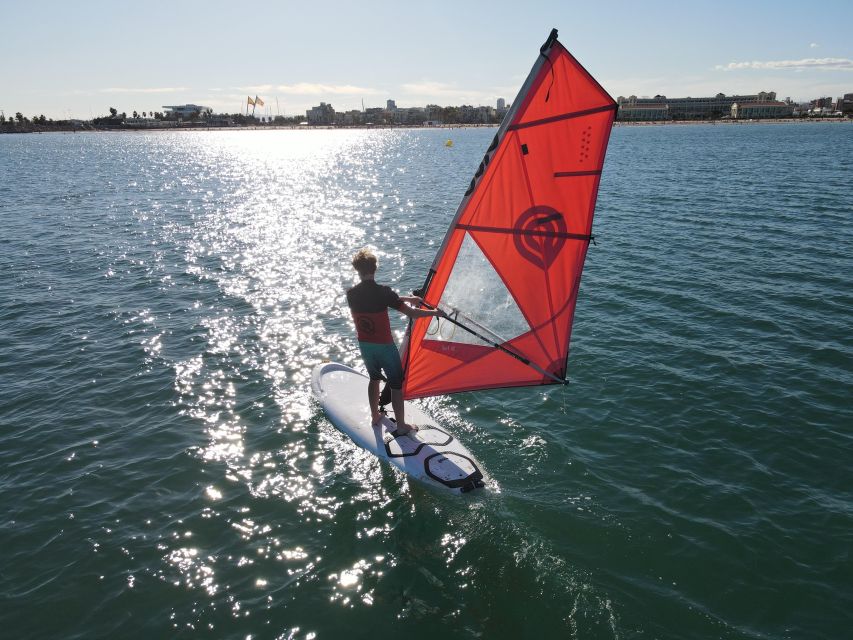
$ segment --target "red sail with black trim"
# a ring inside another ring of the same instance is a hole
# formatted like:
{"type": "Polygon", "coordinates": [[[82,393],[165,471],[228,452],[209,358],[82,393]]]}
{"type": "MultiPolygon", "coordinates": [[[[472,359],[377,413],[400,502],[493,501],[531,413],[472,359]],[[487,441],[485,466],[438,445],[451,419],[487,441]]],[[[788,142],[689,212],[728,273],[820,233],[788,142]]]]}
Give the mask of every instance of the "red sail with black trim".
{"type": "Polygon", "coordinates": [[[428,276],[423,295],[427,304],[443,309],[451,319],[423,318],[413,322],[405,355],[406,374],[404,395],[411,398],[490,388],[564,383],[573,317],[583,265],[591,236],[592,220],[605,153],[617,105],[608,94],[556,39],[556,29],[546,42],[522,90],[506,116],[456,214],[428,276]]]}

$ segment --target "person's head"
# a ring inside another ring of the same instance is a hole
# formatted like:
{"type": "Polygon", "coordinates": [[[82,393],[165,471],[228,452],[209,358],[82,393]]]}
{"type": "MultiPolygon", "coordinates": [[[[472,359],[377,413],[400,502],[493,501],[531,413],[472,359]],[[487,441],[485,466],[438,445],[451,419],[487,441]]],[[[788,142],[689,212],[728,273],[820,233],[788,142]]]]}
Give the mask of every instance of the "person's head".
{"type": "Polygon", "coordinates": [[[376,257],[371,250],[367,248],[363,248],[354,255],[352,261],[352,265],[362,278],[367,277],[372,277],[376,271],[378,262],[376,257]]]}

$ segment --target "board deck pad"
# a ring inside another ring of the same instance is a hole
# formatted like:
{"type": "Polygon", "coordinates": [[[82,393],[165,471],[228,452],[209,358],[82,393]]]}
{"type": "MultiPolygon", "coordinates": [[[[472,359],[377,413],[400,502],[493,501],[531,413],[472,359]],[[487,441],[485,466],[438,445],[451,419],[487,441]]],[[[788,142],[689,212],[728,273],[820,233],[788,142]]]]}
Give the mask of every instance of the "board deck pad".
{"type": "Polygon", "coordinates": [[[383,416],[379,427],[373,427],[367,401],[367,388],[369,380],[364,374],[339,363],[324,363],[315,367],[312,376],[312,390],[332,423],[361,447],[388,461],[403,472],[425,483],[458,493],[465,493],[484,486],[484,476],[481,466],[467,449],[448,431],[437,424],[432,417],[410,402],[405,402],[406,422],[419,426],[419,431],[402,435],[393,435],[397,428],[392,408],[388,407],[388,415],[383,416]]]}

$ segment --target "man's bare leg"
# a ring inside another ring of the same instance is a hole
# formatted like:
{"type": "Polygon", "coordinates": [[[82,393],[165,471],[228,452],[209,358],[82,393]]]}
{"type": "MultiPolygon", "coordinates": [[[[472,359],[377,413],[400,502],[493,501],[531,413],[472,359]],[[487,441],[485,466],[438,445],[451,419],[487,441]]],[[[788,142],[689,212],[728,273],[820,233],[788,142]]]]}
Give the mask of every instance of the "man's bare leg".
{"type": "Polygon", "coordinates": [[[368,387],[368,399],[371,415],[372,424],[375,428],[379,424],[381,417],[379,410],[380,380],[370,380],[368,387]]]}
{"type": "Polygon", "coordinates": [[[416,431],[418,430],[417,426],[405,424],[404,415],[404,397],[401,389],[392,389],[391,392],[392,405],[397,423],[397,428],[400,434],[404,435],[412,431],[416,431]]]}

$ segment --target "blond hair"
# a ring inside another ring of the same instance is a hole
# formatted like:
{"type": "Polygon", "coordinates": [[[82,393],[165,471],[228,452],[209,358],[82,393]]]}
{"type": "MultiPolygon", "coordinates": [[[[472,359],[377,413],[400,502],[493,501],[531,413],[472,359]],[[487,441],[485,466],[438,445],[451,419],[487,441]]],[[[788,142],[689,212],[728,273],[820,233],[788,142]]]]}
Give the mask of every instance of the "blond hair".
{"type": "Polygon", "coordinates": [[[352,265],[357,272],[361,275],[370,275],[375,274],[378,265],[378,261],[375,255],[369,248],[363,248],[356,253],[352,259],[352,265]]]}

